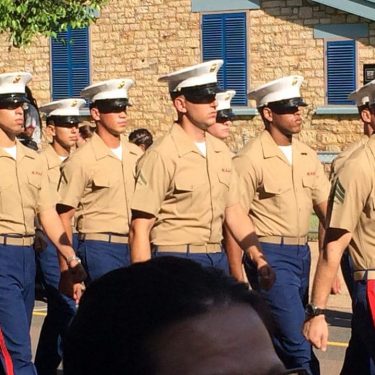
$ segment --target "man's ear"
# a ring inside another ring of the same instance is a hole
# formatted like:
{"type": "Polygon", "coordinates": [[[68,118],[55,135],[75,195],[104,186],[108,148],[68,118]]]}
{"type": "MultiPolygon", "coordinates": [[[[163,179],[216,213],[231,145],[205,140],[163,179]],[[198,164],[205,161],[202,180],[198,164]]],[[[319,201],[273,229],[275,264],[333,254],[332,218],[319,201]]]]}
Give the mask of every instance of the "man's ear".
{"type": "Polygon", "coordinates": [[[178,112],[183,113],[183,114],[187,112],[186,105],[186,99],[183,95],[179,95],[181,96],[176,97],[173,101],[175,107],[178,112]]]}
{"type": "Polygon", "coordinates": [[[267,121],[271,123],[273,120],[273,115],[272,110],[268,107],[264,107],[260,109],[262,117],[267,120],[267,121]]]}
{"type": "Polygon", "coordinates": [[[363,109],[360,113],[361,120],[365,123],[370,123],[371,121],[371,113],[369,108],[364,108],[366,109],[363,109]]]}
{"type": "Polygon", "coordinates": [[[99,108],[93,107],[90,109],[90,113],[92,117],[95,121],[99,121],[100,119],[100,113],[98,109],[99,108]]]}
{"type": "Polygon", "coordinates": [[[56,133],[55,126],[51,124],[49,124],[48,126],[47,124],[46,131],[47,129],[47,134],[53,137],[57,134],[56,133]]]}

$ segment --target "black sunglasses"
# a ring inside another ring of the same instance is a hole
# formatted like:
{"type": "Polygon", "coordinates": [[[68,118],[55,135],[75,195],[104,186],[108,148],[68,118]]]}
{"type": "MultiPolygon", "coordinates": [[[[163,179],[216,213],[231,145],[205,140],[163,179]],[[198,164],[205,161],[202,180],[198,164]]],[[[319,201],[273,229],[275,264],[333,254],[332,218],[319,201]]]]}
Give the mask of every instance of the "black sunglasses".
{"type": "Polygon", "coordinates": [[[235,117],[234,114],[231,109],[224,109],[226,110],[221,110],[217,111],[216,121],[219,123],[224,123],[228,121],[232,121],[234,118],[235,117]]]}
{"type": "Polygon", "coordinates": [[[24,110],[26,110],[30,107],[29,106],[27,102],[18,102],[10,101],[8,102],[4,101],[0,101],[0,109],[14,110],[20,107],[24,110]]]}
{"type": "Polygon", "coordinates": [[[289,114],[296,113],[299,109],[299,107],[303,107],[307,106],[307,105],[302,98],[299,97],[277,101],[268,103],[267,105],[274,113],[279,114],[289,114]]]}
{"type": "Polygon", "coordinates": [[[210,84],[192,87],[184,88],[181,89],[180,94],[184,95],[187,100],[192,103],[197,104],[208,104],[214,102],[216,99],[216,94],[219,89],[215,82],[214,84],[210,84]]]}
{"type": "Polygon", "coordinates": [[[98,100],[93,103],[91,107],[96,107],[99,111],[101,113],[105,114],[112,113],[116,113],[127,112],[127,107],[130,105],[127,99],[123,98],[125,99],[108,99],[98,100]]]}
{"type": "Polygon", "coordinates": [[[185,96],[188,101],[194,104],[209,104],[215,101],[215,95],[211,95],[209,96],[195,97],[193,96],[189,97],[185,96]]]}
{"type": "Polygon", "coordinates": [[[275,108],[270,107],[270,108],[272,111],[273,112],[280,115],[285,114],[293,114],[299,111],[299,108],[297,107],[273,107],[275,108]]]}

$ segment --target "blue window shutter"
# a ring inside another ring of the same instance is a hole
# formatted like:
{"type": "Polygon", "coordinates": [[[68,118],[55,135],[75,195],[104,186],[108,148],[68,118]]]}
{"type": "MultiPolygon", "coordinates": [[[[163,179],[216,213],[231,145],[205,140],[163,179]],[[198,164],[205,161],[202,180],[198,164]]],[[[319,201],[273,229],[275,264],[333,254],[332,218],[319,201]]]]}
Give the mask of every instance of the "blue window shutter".
{"type": "Polygon", "coordinates": [[[327,67],[327,100],[328,104],[337,105],[341,105],[354,104],[354,102],[348,99],[348,94],[356,89],[356,55],[355,40],[340,40],[338,41],[327,41],[326,55],[327,67]]]}
{"type": "Polygon", "coordinates": [[[66,32],[59,33],[57,39],[53,38],[51,43],[52,55],[52,96],[53,100],[57,100],[70,97],[80,97],[80,91],[90,83],[89,41],[88,28],[74,29],[69,28],[66,32]]]}
{"type": "Polygon", "coordinates": [[[68,32],[61,32],[56,39],[54,38],[51,39],[51,48],[52,82],[52,96],[53,100],[56,100],[69,97],[69,65],[68,42],[68,32]]]}
{"type": "Polygon", "coordinates": [[[228,14],[217,14],[203,15],[202,22],[202,39],[203,61],[215,59],[223,59],[224,63],[218,74],[219,83],[222,88],[236,90],[236,94],[232,101],[232,105],[247,106],[248,102],[247,97],[247,52],[246,13],[230,13],[228,14]]]}

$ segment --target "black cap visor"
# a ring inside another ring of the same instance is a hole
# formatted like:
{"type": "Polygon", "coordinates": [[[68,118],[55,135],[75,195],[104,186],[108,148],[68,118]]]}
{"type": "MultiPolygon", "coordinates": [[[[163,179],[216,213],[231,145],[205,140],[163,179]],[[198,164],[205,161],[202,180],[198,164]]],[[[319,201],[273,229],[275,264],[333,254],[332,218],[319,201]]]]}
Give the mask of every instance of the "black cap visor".
{"type": "Polygon", "coordinates": [[[274,102],[270,102],[265,106],[268,107],[274,112],[278,114],[289,113],[295,111],[299,107],[303,107],[307,106],[307,105],[301,97],[297,97],[295,98],[287,99],[274,102]]]}
{"type": "Polygon", "coordinates": [[[71,128],[72,127],[77,127],[80,122],[80,118],[77,116],[60,116],[52,115],[47,118],[47,124],[56,126],[61,127],[71,128]]]}
{"type": "Polygon", "coordinates": [[[217,115],[216,120],[218,122],[222,122],[231,121],[234,119],[235,115],[232,110],[233,109],[223,109],[225,110],[221,110],[217,111],[217,115]]]}
{"type": "Polygon", "coordinates": [[[22,93],[15,93],[13,94],[0,94],[0,109],[13,109],[17,108],[21,106],[25,109],[27,109],[27,104],[30,103],[30,102],[26,95],[22,93]]]}
{"type": "Polygon", "coordinates": [[[209,84],[191,87],[183,88],[177,93],[171,93],[172,97],[176,97],[182,95],[184,95],[187,100],[192,103],[199,104],[203,104],[212,103],[216,98],[216,94],[222,90],[218,87],[216,83],[211,83],[209,84]]]}
{"type": "Polygon", "coordinates": [[[131,106],[127,98],[118,98],[114,99],[103,99],[97,100],[93,103],[91,104],[90,108],[94,107],[98,109],[100,113],[115,113],[126,112],[127,106],[131,106]]]}

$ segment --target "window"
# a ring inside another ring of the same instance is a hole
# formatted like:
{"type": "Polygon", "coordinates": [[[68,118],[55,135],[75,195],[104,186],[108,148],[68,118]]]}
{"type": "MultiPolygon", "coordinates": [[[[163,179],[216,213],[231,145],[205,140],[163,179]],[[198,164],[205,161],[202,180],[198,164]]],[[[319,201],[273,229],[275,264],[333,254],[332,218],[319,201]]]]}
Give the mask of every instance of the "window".
{"type": "Polygon", "coordinates": [[[69,28],[67,31],[59,33],[57,38],[51,38],[51,54],[52,88],[52,96],[53,100],[57,100],[70,97],[80,97],[80,91],[90,83],[89,40],[88,28],[74,29],[69,28]]]}
{"type": "Polygon", "coordinates": [[[219,71],[218,78],[220,86],[224,89],[232,89],[236,90],[236,94],[232,101],[232,105],[247,106],[248,102],[247,97],[247,60],[246,13],[228,13],[226,14],[211,14],[202,16],[202,41],[203,61],[218,59],[223,59],[224,63],[222,67],[219,71]]]}
{"type": "Polygon", "coordinates": [[[326,60],[327,82],[327,104],[336,105],[351,105],[355,103],[347,98],[349,94],[356,89],[356,46],[354,40],[332,40],[330,41],[326,41],[326,60]]]}

